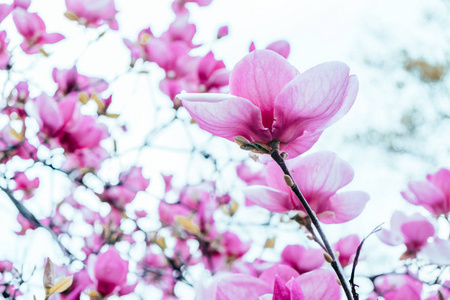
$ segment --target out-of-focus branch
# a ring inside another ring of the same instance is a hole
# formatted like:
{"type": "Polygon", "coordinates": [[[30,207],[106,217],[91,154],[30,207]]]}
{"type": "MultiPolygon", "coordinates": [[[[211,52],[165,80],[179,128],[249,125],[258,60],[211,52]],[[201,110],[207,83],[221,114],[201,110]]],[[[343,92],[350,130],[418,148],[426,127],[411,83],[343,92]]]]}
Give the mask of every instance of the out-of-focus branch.
{"type": "Polygon", "coordinates": [[[62,242],[58,239],[58,235],[54,232],[47,226],[43,224],[18,200],[14,196],[10,190],[0,186],[0,188],[8,197],[17,209],[22,216],[27,219],[30,223],[36,227],[39,227],[43,228],[49,232],[54,240],[55,240],[61,249],[64,254],[73,262],[78,259],[61,243],[62,242]]]}

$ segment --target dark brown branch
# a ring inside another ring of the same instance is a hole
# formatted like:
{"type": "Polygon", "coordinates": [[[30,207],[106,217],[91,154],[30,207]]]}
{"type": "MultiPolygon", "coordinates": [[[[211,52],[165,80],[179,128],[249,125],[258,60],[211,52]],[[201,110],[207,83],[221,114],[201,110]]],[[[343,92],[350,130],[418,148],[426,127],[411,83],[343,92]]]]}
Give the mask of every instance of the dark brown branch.
{"type": "MultiPolygon", "coordinates": [[[[296,184],[294,180],[291,188],[294,193],[300,201],[303,207],[310,218],[319,235],[321,238],[327,252],[332,259],[331,265],[337,275],[340,282],[343,288],[347,299],[349,300],[353,300],[349,285],[343,273],[342,267],[337,259],[331,246],[323,230],[315,213],[311,208],[296,184]]],[[[283,158],[279,152],[279,141],[275,140],[271,142],[271,151],[270,155],[274,160],[280,167],[284,173],[284,174],[289,176],[293,181],[293,179],[287,167],[283,158]]]]}

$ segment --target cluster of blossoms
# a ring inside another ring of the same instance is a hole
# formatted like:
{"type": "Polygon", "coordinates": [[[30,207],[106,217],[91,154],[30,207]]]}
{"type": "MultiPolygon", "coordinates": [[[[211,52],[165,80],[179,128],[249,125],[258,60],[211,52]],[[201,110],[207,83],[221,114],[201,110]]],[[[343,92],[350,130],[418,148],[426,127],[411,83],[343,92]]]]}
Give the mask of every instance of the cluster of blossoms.
{"type": "MultiPolygon", "coordinates": [[[[0,181],[1,192],[17,209],[18,235],[25,238],[38,228],[47,229],[65,255],[67,264],[58,268],[49,260],[45,261],[43,287],[46,297],[106,299],[110,297],[146,293],[149,286],[165,300],[183,298],[183,289],[194,288],[197,299],[268,299],[285,300],[357,298],[356,290],[350,294],[345,276],[355,267],[364,241],[354,234],[343,236],[330,246],[319,225],[345,223],[359,217],[369,200],[367,192],[345,190],[355,175],[352,167],[335,153],[327,151],[305,154],[318,140],[326,129],[344,116],[352,107],[358,91],[358,79],[343,62],[327,62],[302,72],[287,62],[291,47],[285,40],[277,41],[258,51],[252,42],[247,55],[230,71],[210,50],[203,56],[192,55],[192,50],[206,46],[193,43],[197,28],[190,20],[189,7],[208,6],[212,0],[175,0],[171,5],[175,18],[161,35],[154,35],[150,27],[140,30],[136,41],[119,36],[131,54],[131,73],[145,64],[155,64],[166,73],[158,87],[173,103],[175,118],[149,134],[150,139],[183,115],[176,110],[186,110],[195,122],[186,119],[184,125],[201,128],[214,135],[237,143],[240,148],[252,152],[252,157],[260,162],[260,170],[254,173],[247,163],[230,162],[245,188],[236,191],[235,187],[224,189],[215,176],[181,184],[170,175],[149,178],[147,166],[131,165],[112,172],[114,163],[121,164],[113,129],[126,133],[126,125],[110,126],[120,116],[110,111],[113,101],[111,84],[100,78],[80,74],[76,65],[68,69],[55,68],[47,77],[54,82],[54,93],[37,89],[30,78],[8,79],[0,115],[7,123],[0,131],[0,166],[4,174],[0,181]],[[237,217],[247,214],[246,209],[267,213],[268,221],[260,225],[266,228],[276,219],[283,220],[306,237],[303,244],[276,240],[281,253],[275,258],[255,257],[254,251],[274,249],[275,239],[267,239],[264,245],[258,245],[235,224],[237,217]],[[38,195],[45,187],[46,178],[31,175],[39,167],[63,176],[69,187],[61,194],[48,214],[32,211],[30,202],[43,200],[38,195]],[[149,192],[158,180],[165,182],[164,192],[154,195],[149,192]],[[199,269],[207,279],[202,281],[194,275],[199,269]],[[145,205],[139,206],[139,198],[145,198],[145,205]],[[153,209],[148,209],[150,202],[156,202],[153,209]]],[[[389,230],[378,231],[379,239],[390,246],[404,245],[406,249],[400,258],[411,263],[404,265],[404,272],[369,275],[374,285],[366,299],[445,299],[450,296],[449,283],[438,277],[434,281],[442,286],[431,291],[425,288],[421,269],[409,270],[410,266],[422,259],[444,271],[449,264],[450,242],[441,236],[435,221],[418,213],[409,216],[401,212],[394,212],[389,230]]],[[[22,40],[19,48],[20,55],[49,56],[43,47],[48,44],[55,44],[65,38],[61,33],[47,33],[45,23],[37,13],[29,11],[30,0],[14,0],[12,4],[0,4],[0,21],[10,17],[22,40]]],[[[413,181],[402,194],[409,203],[425,208],[433,217],[450,219],[450,170],[442,169],[424,181],[413,181]]],[[[89,30],[101,28],[118,35],[119,24],[114,0],[66,0],[66,18],[89,30]]],[[[20,299],[26,281],[21,268],[3,259],[0,263],[0,294],[9,299],[20,299]]],[[[0,72],[21,76],[15,68],[17,53],[13,51],[5,31],[0,31],[0,72]]],[[[216,159],[195,144],[190,152],[198,154],[218,168],[216,159]]],[[[217,40],[228,35],[228,26],[218,28],[217,40]]],[[[147,139],[139,150],[151,146],[147,139]]]]}

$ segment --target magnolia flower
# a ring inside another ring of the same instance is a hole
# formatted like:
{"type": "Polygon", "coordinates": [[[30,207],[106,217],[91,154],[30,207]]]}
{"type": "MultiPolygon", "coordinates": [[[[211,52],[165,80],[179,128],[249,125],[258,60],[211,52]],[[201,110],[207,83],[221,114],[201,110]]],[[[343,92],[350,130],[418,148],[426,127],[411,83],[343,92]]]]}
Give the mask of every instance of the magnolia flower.
{"type": "MultiPolygon", "coordinates": [[[[360,191],[352,191],[338,192],[338,190],[350,183],[353,180],[354,172],[351,166],[332,152],[317,152],[317,153],[287,161],[286,164],[299,188],[312,209],[317,215],[320,221],[324,223],[341,223],[349,221],[358,216],[362,211],[369,198],[367,193],[360,191]]],[[[282,171],[274,161],[268,164],[266,172],[266,181],[269,186],[254,186],[248,187],[243,190],[246,197],[255,204],[274,212],[281,213],[289,211],[298,211],[300,216],[307,216],[300,202],[289,186],[285,183],[282,171]]]]}
{"type": "Polygon", "coordinates": [[[78,21],[82,25],[89,27],[99,27],[106,23],[113,30],[118,30],[118,24],[115,18],[117,11],[115,8],[114,0],[66,0],[67,11],[65,16],[71,20],[78,21]]]}
{"type": "Polygon", "coordinates": [[[46,27],[42,19],[38,15],[37,13],[30,13],[25,10],[20,8],[13,11],[13,19],[19,33],[24,37],[25,41],[20,45],[23,51],[28,54],[33,54],[38,53],[44,44],[52,44],[58,42],[64,38],[64,36],[58,33],[46,33],[46,27]]]}
{"type": "Polygon", "coordinates": [[[281,262],[291,267],[301,274],[308,272],[321,267],[324,263],[323,250],[315,248],[306,248],[300,245],[289,245],[284,248],[281,254],[281,262]]]}
{"type": "Polygon", "coordinates": [[[346,114],[355,101],[358,88],[358,82],[355,76],[349,76],[349,68],[342,62],[330,62],[319,65],[301,74],[284,58],[272,51],[266,50],[257,50],[245,56],[235,67],[230,76],[230,94],[191,94],[183,93],[177,96],[199,126],[203,129],[213,134],[233,141],[236,137],[242,147],[256,152],[267,153],[272,141],[276,140],[280,142],[280,150],[287,151],[292,158],[308,150],[319,138],[323,130],[338,120],[346,114]]]}
{"type": "Polygon", "coordinates": [[[427,244],[428,238],[434,236],[435,232],[435,228],[425,217],[418,213],[408,216],[400,211],[395,211],[392,216],[390,230],[383,229],[377,233],[381,241],[389,245],[393,246],[405,244],[407,251],[402,255],[401,259],[415,258],[417,253],[427,244]]]}
{"type": "Polygon", "coordinates": [[[427,175],[427,181],[413,181],[409,183],[407,191],[403,191],[402,194],[403,198],[415,205],[421,205],[436,216],[443,214],[448,214],[450,211],[450,170],[442,168],[436,173],[427,175]]]}
{"type": "MultiPolygon", "coordinates": [[[[343,267],[353,263],[354,258],[356,254],[357,249],[359,246],[361,242],[360,238],[355,234],[353,234],[340,239],[338,242],[333,245],[334,250],[340,253],[338,257],[339,261],[343,267]]],[[[359,260],[361,260],[361,257],[359,257],[359,260]]]]}
{"type": "Polygon", "coordinates": [[[340,286],[336,282],[335,276],[332,271],[328,270],[320,269],[300,275],[296,271],[289,267],[281,265],[276,265],[267,269],[257,278],[249,275],[225,273],[219,274],[215,276],[206,284],[197,290],[197,300],[242,300],[253,299],[266,300],[270,299],[279,300],[317,300],[321,299],[336,300],[341,298],[340,286]]]}

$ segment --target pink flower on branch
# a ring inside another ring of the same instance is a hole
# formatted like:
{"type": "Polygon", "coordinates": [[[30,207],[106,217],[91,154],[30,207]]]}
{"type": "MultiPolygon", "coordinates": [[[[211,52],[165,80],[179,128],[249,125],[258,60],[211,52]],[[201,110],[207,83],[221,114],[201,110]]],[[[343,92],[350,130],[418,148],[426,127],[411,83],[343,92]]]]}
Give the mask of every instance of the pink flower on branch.
{"type": "Polygon", "coordinates": [[[30,13],[23,9],[15,9],[13,12],[13,19],[19,33],[24,37],[25,41],[20,45],[23,51],[28,54],[33,54],[38,53],[41,48],[46,44],[51,44],[56,43],[64,39],[64,36],[58,33],[46,33],[46,27],[42,19],[38,15],[37,13],[30,13]]]}
{"type": "Polygon", "coordinates": [[[418,252],[420,252],[427,244],[427,239],[435,235],[435,228],[425,217],[418,213],[408,216],[399,211],[393,213],[391,220],[391,226],[390,230],[384,229],[377,233],[381,241],[391,246],[395,246],[404,244],[407,249],[400,259],[415,258],[418,252]]]}
{"type": "MultiPolygon", "coordinates": [[[[367,193],[360,191],[352,191],[338,192],[338,190],[349,184],[353,180],[354,174],[353,170],[351,166],[332,152],[317,152],[317,153],[287,161],[286,164],[292,175],[293,180],[297,183],[305,198],[322,223],[341,223],[349,221],[358,216],[362,211],[369,198],[367,193]]],[[[300,216],[305,217],[306,213],[304,209],[294,193],[286,183],[283,176],[283,172],[276,163],[272,162],[268,164],[266,172],[266,181],[269,186],[252,186],[244,189],[244,193],[247,198],[254,203],[273,212],[281,213],[293,210],[298,211],[300,216]]]]}
{"type": "Polygon", "coordinates": [[[319,65],[301,74],[281,56],[272,51],[266,50],[257,50],[245,56],[235,67],[230,76],[230,94],[188,94],[184,93],[177,96],[184,106],[201,128],[213,134],[232,141],[236,138],[243,149],[251,150],[258,153],[269,153],[271,141],[276,140],[280,141],[280,149],[295,157],[310,149],[320,136],[322,131],[345,115],[354,103],[358,88],[358,81],[354,75],[349,76],[349,68],[342,62],[330,62],[319,65]]]}
{"type": "Polygon", "coordinates": [[[118,24],[115,18],[117,11],[115,8],[114,0],[65,0],[68,11],[64,14],[68,19],[79,22],[82,25],[89,27],[99,27],[106,23],[112,30],[118,30],[118,24]]]}
{"type": "Polygon", "coordinates": [[[413,181],[409,183],[407,191],[402,191],[402,197],[412,204],[422,206],[436,216],[450,213],[450,170],[443,168],[436,173],[427,175],[427,181],[413,181]]]}

